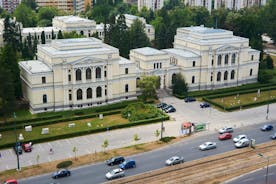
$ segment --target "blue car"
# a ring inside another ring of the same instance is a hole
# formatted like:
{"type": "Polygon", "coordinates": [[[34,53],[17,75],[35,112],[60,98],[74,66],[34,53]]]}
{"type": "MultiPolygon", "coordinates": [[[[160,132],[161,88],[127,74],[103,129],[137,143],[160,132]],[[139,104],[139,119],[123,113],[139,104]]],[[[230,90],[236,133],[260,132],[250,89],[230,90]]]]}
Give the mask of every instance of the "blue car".
{"type": "Polygon", "coordinates": [[[121,164],[119,166],[120,168],[126,170],[124,169],[135,168],[136,166],[136,162],[133,160],[126,160],[121,164]]]}
{"type": "Polygon", "coordinates": [[[204,102],[200,104],[200,108],[206,108],[210,107],[210,104],[206,102],[204,102]]]}
{"type": "Polygon", "coordinates": [[[69,170],[65,169],[62,169],[58,171],[53,173],[52,178],[55,179],[62,177],[66,177],[71,175],[71,172],[69,170]]]}
{"type": "Polygon", "coordinates": [[[273,126],[271,125],[263,125],[265,126],[261,127],[261,130],[264,131],[268,131],[273,130],[273,126]]]}

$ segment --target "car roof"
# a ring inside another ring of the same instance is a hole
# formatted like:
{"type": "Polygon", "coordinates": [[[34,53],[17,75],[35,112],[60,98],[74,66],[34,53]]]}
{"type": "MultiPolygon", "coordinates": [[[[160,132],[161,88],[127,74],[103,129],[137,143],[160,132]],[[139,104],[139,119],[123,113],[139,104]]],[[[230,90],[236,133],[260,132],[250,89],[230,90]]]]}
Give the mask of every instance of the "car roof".
{"type": "Polygon", "coordinates": [[[177,158],[181,158],[178,156],[172,156],[174,157],[170,157],[176,159],[177,158]]]}
{"type": "Polygon", "coordinates": [[[120,171],[124,171],[120,168],[117,168],[112,170],[115,172],[120,171]]]}

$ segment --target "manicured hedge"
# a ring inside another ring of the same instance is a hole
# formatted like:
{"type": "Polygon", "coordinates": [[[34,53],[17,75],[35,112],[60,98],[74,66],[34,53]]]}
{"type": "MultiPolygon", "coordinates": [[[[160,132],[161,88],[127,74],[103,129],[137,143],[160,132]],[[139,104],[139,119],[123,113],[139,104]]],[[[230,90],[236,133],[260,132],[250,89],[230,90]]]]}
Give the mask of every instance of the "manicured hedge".
{"type": "MultiPolygon", "coordinates": [[[[73,132],[69,134],[62,135],[58,135],[50,137],[38,138],[34,140],[24,140],[27,141],[31,141],[34,143],[38,143],[52,141],[60,139],[70,138],[85,135],[95,133],[102,132],[106,131],[106,127],[102,127],[102,128],[95,129],[75,132],[73,132]]],[[[109,127],[109,130],[114,130],[116,129],[129,127],[147,124],[152,123],[159,122],[163,120],[169,120],[169,116],[165,115],[166,116],[150,119],[137,121],[124,124],[116,125],[109,127]]],[[[14,146],[14,143],[9,143],[1,145],[0,144],[0,149],[7,148],[14,146]]]]}
{"type": "MultiPolygon", "coordinates": [[[[50,120],[43,121],[37,122],[28,123],[16,125],[16,128],[19,129],[24,129],[24,127],[30,125],[34,127],[39,126],[48,125],[57,123],[62,122],[72,121],[85,119],[98,117],[100,115],[98,114],[103,114],[104,116],[109,115],[117,114],[121,113],[121,108],[120,110],[116,110],[99,113],[96,113],[87,115],[79,116],[69,117],[61,118],[50,120]]],[[[10,126],[2,127],[0,130],[0,132],[12,130],[14,129],[14,125],[8,125],[10,126]]]]}

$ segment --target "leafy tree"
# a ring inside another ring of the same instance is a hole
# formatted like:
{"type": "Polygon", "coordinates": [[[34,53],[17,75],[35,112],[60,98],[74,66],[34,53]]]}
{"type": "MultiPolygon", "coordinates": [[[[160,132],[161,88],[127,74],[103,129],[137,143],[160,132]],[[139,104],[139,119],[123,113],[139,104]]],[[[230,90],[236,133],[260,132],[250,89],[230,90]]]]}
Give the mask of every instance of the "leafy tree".
{"type": "Polygon", "coordinates": [[[132,49],[139,48],[143,47],[150,46],[150,42],[149,39],[146,34],[144,30],[145,26],[140,20],[136,19],[131,26],[129,32],[130,38],[130,48],[132,49]]]}
{"type": "Polygon", "coordinates": [[[105,139],[102,145],[102,147],[104,150],[105,153],[105,149],[109,146],[109,143],[107,139],[105,139]]]}
{"type": "Polygon", "coordinates": [[[42,31],[41,36],[41,43],[44,44],[46,43],[46,40],[45,33],[46,32],[42,31]]]}
{"type": "Polygon", "coordinates": [[[20,98],[22,94],[21,89],[20,71],[19,69],[18,62],[18,58],[17,53],[13,48],[11,45],[6,45],[2,48],[1,53],[1,65],[5,66],[5,69],[12,74],[8,77],[11,79],[13,87],[12,94],[13,96],[14,94],[16,98],[20,98]]]}
{"type": "Polygon", "coordinates": [[[75,31],[71,31],[73,32],[65,32],[63,35],[63,39],[74,38],[82,38],[86,36],[79,34],[75,31]]]}
{"type": "Polygon", "coordinates": [[[175,8],[176,7],[180,6],[184,6],[181,0],[167,0],[169,1],[165,1],[163,9],[164,8],[166,10],[171,10],[175,8]]]}
{"type": "Polygon", "coordinates": [[[53,29],[51,35],[52,33],[52,40],[56,38],[56,36],[54,32],[54,31],[53,29]]]}
{"type": "Polygon", "coordinates": [[[58,32],[57,39],[63,39],[63,35],[60,29],[58,32]]]}
{"type": "Polygon", "coordinates": [[[160,85],[160,81],[159,77],[155,76],[144,76],[140,81],[139,79],[138,84],[141,89],[142,93],[140,97],[142,101],[147,101],[149,99],[157,99],[157,96],[156,89],[158,89],[160,85]]]}
{"type": "Polygon", "coordinates": [[[35,55],[37,51],[38,39],[36,34],[35,32],[33,43],[33,55],[31,56],[34,56],[35,55]]]}
{"type": "Polygon", "coordinates": [[[16,103],[14,102],[16,101],[15,97],[15,93],[14,89],[12,72],[10,70],[7,63],[5,62],[6,58],[6,56],[4,56],[4,49],[6,48],[2,48],[0,56],[0,81],[1,79],[0,88],[0,116],[2,116],[4,117],[4,121],[6,121],[7,117],[9,117],[14,110],[15,108],[16,103]]]}
{"type": "Polygon", "coordinates": [[[274,67],[273,60],[270,55],[268,55],[265,60],[266,62],[267,69],[273,69],[274,67]]]}
{"type": "Polygon", "coordinates": [[[21,3],[26,5],[26,6],[31,8],[32,10],[36,10],[37,6],[36,2],[34,1],[36,0],[22,0],[21,3]]]}
{"type": "Polygon", "coordinates": [[[17,21],[22,23],[23,25],[23,27],[35,27],[36,25],[36,15],[34,11],[29,7],[28,7],[23,3],[21,3],[21,4],[17,6],[17,7],[13,13],[13,14],[16,18],[17,21]]]}
{"type": "Polygon", "coordinates": [[[262,83],[268,83],[273,77],[273,73],[266,70],[259,70],[258,79],[259,82],[262,83]]]}
{"type": "Polygon", "coordinates": [[[78,149],[74,146],[72,150],[75,156],[75,160],[77,160],[76,154],[77,154],[78,149]]]}
{"type": "Polygon", "coordinates": [[[139,136],[137,135],[139,134],[134,134],[133,139],[136,143],[139,139],[140,140],[139,136]]]}
{"type": "Polygon", "coordinates": [[[6,16],[4,20],[4,31],[3,35],[4,43],[8,45],[11,45],[12,47],[15,51],[19,51],[20,49],[21,37],[20,37],[21,35],[19,31],[20,30],[19,25],[8,16],[6,16]]]}
{"type": "Polygon", "coordinates": [[[155,138],[156,136],[157,140],[160,134],[160,132],[157,128],[156,131],[154,132],[155,138]]]}
{"type": "Polygon", "coordinates": [[[195,7],[191,8],[192,15],[192,19],[195,25],[206,25],[210,23],[210,19],[211,19],[209,11],[206,8],[202,7],[195,7]]]}
{"type": "Polygon", "coordinates": [[[94,32],[91,36],[95,38],[100,39],[99,34],[98,36],[98,32],[94,32]]]}
{"type": "Polygon", "coordinates": [[[185,81],[183,77],[179,72],[178,75],[177,73],[173,81],[173,94],[184,96],[187,96],[188,91],[188,87],[186,82],[185,81]]]}
{"type": "Polygon", "coordinates": [[[55,7],[41,7],[38,12],[38,25],[41,26],[51,26],[52,24],[52,20],[57,14],[58,16],[58,9],[55,7]]]}
{"type": "Polygon", "coordinates": [[[262,24],[259,24],[258,27],[263,27],[265,32],[276,42],[276,18],[275,20],[276,14],[276,2],[275,0],[271,0],[270,2],[269,0],[267,4],[262,11],[261,16],[262,21],[261,19],[262,24]]]}

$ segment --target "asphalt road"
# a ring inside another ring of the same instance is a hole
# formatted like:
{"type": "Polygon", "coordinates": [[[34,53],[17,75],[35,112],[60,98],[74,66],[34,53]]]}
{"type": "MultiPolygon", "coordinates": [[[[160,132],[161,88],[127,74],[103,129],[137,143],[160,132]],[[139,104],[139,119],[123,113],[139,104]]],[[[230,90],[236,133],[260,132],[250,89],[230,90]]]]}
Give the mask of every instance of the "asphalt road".
{"type": "MultiPolygon", "coordinates": [[[[219,134],[211,134],[207,135],[199,136],[193,137],[193,136],[180,142],[163,148],[129,157],[135,160],[137,167],[133,169],[126,170],[125,175],[129,176],[165,167],[165,160],[175,155],[184,156],[185,161],[189,161],[225,152],[236,149],[234,145],[232,140],[219,141],[217,138],[219,134]],[[197,146],[207,141],[213,141],[217,143],[217,148],[212,150],[204,151],[200,151],[197,146]]],[[[79,183],[86,184],[101,183],[106,181],[105,177],[105,173],[114,168],[116,168],[116,166],[111,167],[106,165],[103,163],[94,164],[82,167],[71,169],[72,173],[70,177],[55,179],[55,180],[51,178],[51,173],[39,176],[23,179],[18,182],[21,184],[33,183],[44,184],[56,183],[63,184],[72,184],[79,183]]],[[[266,142],[271,140],[269,136],[273,133],[273,131],[267,132],[263,132],[259,129],[263,124],[267,124],[269,122],[265,122],[262,124],[249,126],[238,129],[235,129],[233,135],[234,137],[240,134],[246,134],[250,138],[254,138],[257,144],[266,142]]],[[[275,128],[276,128],[276,122],[270,122],[275,128]]]]}
{"type": "Polygon", "coordinates": [[[267,177],[267,183],[266,182],[266,167],[263,168],[258,170],[255,172],[248,174],[245,175],[234,180],[227,182],[227,184],[261,184],[275,184],[276,178],[276,165],[269,167],[269,169],[267,177]]]}

